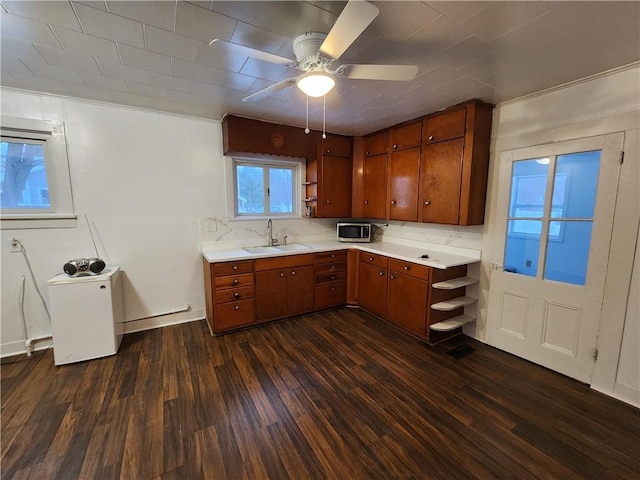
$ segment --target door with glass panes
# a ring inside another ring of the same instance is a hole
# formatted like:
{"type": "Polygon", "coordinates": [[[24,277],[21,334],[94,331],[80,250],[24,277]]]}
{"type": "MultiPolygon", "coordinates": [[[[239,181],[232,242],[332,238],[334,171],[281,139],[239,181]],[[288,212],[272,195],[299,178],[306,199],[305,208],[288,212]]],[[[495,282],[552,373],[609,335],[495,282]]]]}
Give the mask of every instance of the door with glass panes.
{"type": "Polygon", "coordinates": [[[487,321],[487,342],[492,345],[581,381],[590,383],[596,352],[596,342],[606,274],[620,165],[619,158],[624,134],[611,134],[508,151],[501,153],[496,220],[498,240],[495,245],[494,259],[499,259],[492,264],[487,321]]]}

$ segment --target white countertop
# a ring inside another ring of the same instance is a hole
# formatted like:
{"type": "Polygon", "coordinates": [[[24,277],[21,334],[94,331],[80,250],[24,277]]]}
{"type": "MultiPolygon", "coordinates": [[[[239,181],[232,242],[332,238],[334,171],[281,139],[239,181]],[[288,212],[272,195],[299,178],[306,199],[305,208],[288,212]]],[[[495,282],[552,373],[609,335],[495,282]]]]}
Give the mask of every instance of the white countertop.
{"type": "Polygon", "coordinates": [[[481,254],[479,250],[433,244],[418,245],[417,242],[406,241],[401,243],[392,242],[346,243],[331,240],[327,241],[301,242],[311,248],[308,249],[286,252],[250,253],[241,248],[222,249],[222,250],[203,248],[202,255],[209,263],[225,261],[246,260],[299,254],[314,253],[352,248],[367,252],[383,255],[405,261],[409,261],[440,269],[444,269],[455,266],[475,263],[480,261],[481,254]],[[420,258],[426,253],[430,258],[420,258]]]}

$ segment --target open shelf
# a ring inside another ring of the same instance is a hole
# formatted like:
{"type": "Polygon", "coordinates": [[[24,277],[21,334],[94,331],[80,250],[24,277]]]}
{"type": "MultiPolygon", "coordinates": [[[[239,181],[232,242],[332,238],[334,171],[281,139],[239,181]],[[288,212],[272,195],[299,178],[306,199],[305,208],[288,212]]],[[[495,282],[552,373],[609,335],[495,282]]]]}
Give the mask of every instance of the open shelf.
{"type": "Polygon", "coordinates": [[[440,302],[432,305],[431,308],[435,310],[442,311],[451,311],[456,309],[462,307],[476,303],[477,299],[470,297],[465,296],[459,297],[453,299],[440,302]]]}
{"type": "Polygon", "coordinates": [[[459,288],[478,283],[479,279],[468,277],[462,277],[453,279],[439,282],[432,284],[432,288],[448,290],[459,288]]]}
{"type": "Polygon", "coordinates": [[[460,327],[468,323],[474,322],[475,318],[465,315],[461,315],[434,324],[430,326],[430,330],[441,331],[450,331],[460,327]]]}

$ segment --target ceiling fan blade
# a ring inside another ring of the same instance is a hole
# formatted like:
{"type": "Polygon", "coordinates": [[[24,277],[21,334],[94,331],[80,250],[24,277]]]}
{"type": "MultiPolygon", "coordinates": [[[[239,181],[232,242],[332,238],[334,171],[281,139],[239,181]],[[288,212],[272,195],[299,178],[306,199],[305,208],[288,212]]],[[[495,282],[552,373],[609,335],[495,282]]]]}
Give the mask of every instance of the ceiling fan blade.
{"type": "Polygon", "coordinates": [[[347,64],[337,67],[339,71],[343,71],[342,76],[349,79],[362,79],[379,80],[402,81],[409,81],[414,79],[418,71],[418,66],[414,65],[378,65],[356,64],[347,64]]]}
{"type": "Polygon", "coordinates": [[[320,48],[320,52],[326,56],[335,59],[339,58],[360,35],[373,21],[379,13],[378,8],[372,4],[365,1],[359,1],[351,0],[347,4],[333,26],[320,48]]]}
{"type": "Polygon", "coordinates": [[[276,92],[287,87],[292,85],[296,83],[297,78],[293,77],[295,78],[290,78],[277,83],[259,91],[242,99],[243,102],[248,103],[259,101],[276,92]]]}
{"type": "Polygon", "coordinates": [[[212,47],[221,48],[230,53],[249,57],[276,64],[289,65],[296,64],[296,60],[291,59],[241,45],[219,39],[214,39],[208,44],[212,47]]]}

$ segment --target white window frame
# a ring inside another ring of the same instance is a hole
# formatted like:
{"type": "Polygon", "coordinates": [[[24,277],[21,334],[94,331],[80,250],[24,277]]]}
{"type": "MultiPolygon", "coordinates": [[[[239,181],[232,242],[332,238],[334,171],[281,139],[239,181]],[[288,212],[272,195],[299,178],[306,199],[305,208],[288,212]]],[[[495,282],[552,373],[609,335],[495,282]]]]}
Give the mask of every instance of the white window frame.
{"type": "Polygon", "coordinates": [[[238,221],[247,220],[262,220],[269,217],[280,218],[300,218],[302,209],[302,179],[305,174],[305,159],[300,159],[282,160],[265,157],[243,157],[236,156],[232,157],[227,157],[227,209],[229,219],[238,221]],[[283,167],[293,169],[293,211],[290,213],[281,213],[275,212],[260,214],[239,214],[237,203],[237,184],[236,169],[237,165],[253,165],[263,167],[283,167]]]}
{"type": "Polygon", "coordinates": [[[2,116],[0,128],[2,138],[7,137],[18,140],[22,139],[39,141],[43,142],[49,192],[50,208],[46,209],[5,210],[0,212],[0,229],[51,228],[68,228],[75,227],[77,216],[74,211],[72,191],[65,133],[63,124],[32,119],[2,116]]]}

